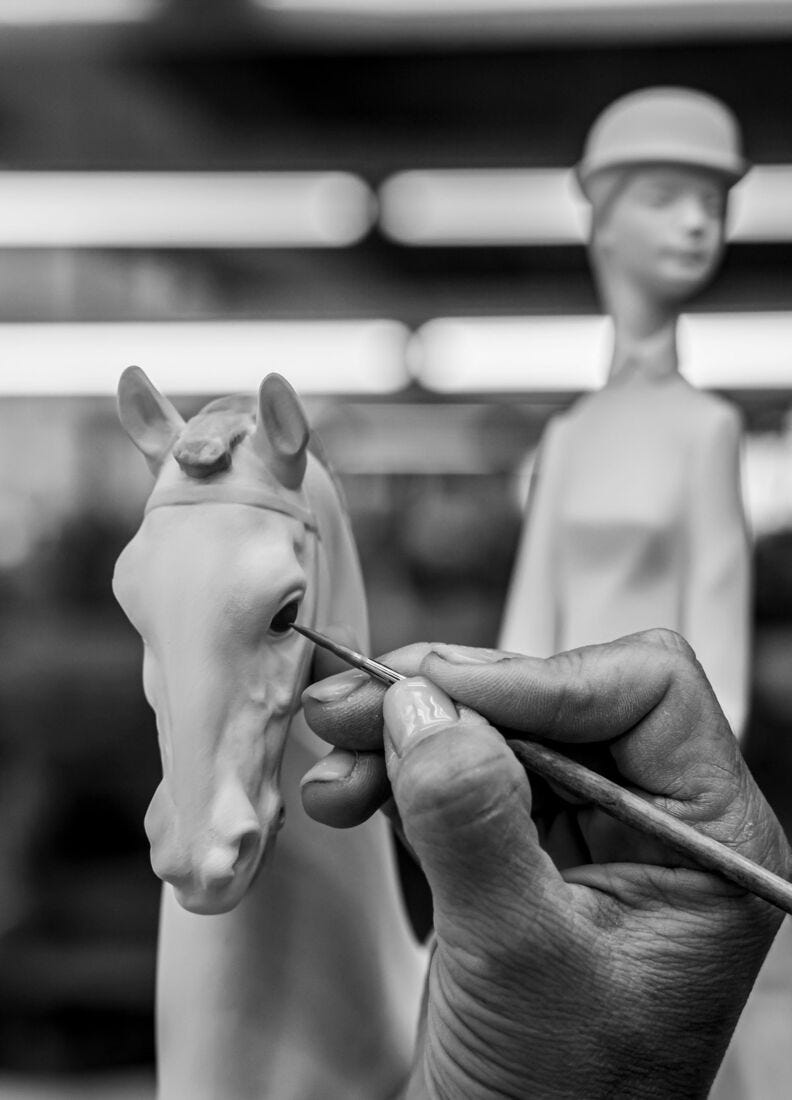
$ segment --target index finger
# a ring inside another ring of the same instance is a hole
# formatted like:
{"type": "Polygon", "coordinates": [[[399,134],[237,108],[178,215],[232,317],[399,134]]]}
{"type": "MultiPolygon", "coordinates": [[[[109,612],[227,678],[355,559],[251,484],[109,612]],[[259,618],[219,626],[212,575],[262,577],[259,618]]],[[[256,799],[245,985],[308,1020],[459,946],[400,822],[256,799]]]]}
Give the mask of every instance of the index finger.
{"type": "MultiPolygon", "coordinates": [[[[318,736],[336,747],[354,751],[383,751],[383,728],[382,705],[387,686],[373,679],[364,671],[352,669],[311,685],[303,692],[302,701],[306,720],[318,736]]],[[[417,643],[383,655],[377,659],[406,676],[416,675],[432,647],[427,643],[417,643]]]]}
{"type": "MultiPolygon", "coordinates": [[[[615,742],[650,719],[653,737],[645,739],[644,753],[648,755],[653,742],[660,760],[644,754],[630,766],[633,753],[626,754],[627,772],[652,770],[661,763],[663,773],[679,772],[683,780],[691,763],[701,757],[703,744],[732,761],[739,758],[736,744],[709,685],[688,644],[679,635],[667,630],[653,630],[627,636],[608,643],[571,650],[546,659],[438,644],[429,648],[421,670],[454,698],[478,709],[489,721],[535,737],[574,743],[615,742]]],[[[624,773],[637,782],[646,776],[624,773]]]]}
{"type": "Polygon", "coordinates": [[[687,642],[671,631],[657,630],[626,637],[605,645],[585,647],[544,660],[498,654],[482,663],[474,651],[435,645],[424,661],[423,672],[454,699],[472,705],[494,725],[546,740],[606,745],[624,784],[635,787],[657,805],[772,868],[787,861],[780,829],[744,764],[739,748],[704,674],[687,642]]]}

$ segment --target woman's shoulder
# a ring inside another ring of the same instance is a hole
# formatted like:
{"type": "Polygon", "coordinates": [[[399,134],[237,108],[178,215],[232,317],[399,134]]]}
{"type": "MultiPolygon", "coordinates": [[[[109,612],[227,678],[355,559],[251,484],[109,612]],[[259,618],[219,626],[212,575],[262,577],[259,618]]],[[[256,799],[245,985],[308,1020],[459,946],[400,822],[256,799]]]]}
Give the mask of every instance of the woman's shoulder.
{"type": "Polygon", "coordinates": [[[680,378],[658,387],[645,387],[611,392],[607,387],[582,397],[568,410],[554,418],[552,436],[548,431],[542,450],[563,453],[581,439],[596,439],[600,441],[612,437],[629,441],[629,445],[636,445],[636,438],[644,440],[647,446],[654,446],[659,439],[689,454],[737,446],[742,433],[742,420],[739,409],[719,395],[699,390],[680,378]]]}
{"type": "Polygon", "coordinates": [[[701,432],[729,430],[741,431],[742,417],[740,411],[733,403],[717,394],[699,389],[680,376],[660,385],[625,388],[607,386],[579,397],[570,407],[554,416],[549,422],[544,434],[545,439],[563,437],[581,430],[588,422],[617,422],[625,417],[668,421],[683,429],[701,432]]]}
{"type": "Polygon", "coordinates": [[[718,394],[699,389],[681,378],[676,391],[680,414],[686,414],[701,431],[713,434],[740,434],[742,430],[742,414],[736,405],[718,394]]]}
{"type": "MultiPolygon", "coordinates": [[[[742,419],[740,411],[734,404],[718,394],[697,388],[681,375],[677,375],[660,384],[623,392],[627,404],[634,404],[636,411],[640,405],[652,409],[655,415],[672,417],[680,422],[703,431],[710,429],[714,431],[730,426],[740,427],[742,419]]],[[[605,396],[607,387],[590,397],[605,396]]]]}

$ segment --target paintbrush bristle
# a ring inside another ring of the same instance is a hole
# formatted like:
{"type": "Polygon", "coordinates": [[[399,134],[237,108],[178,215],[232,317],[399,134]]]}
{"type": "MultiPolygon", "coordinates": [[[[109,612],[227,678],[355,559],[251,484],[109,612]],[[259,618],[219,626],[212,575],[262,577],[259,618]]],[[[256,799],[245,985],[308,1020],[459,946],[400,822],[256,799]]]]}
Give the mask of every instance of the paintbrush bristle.
{"type": "Polygon", "coordinates": [[[312,628],[303,626],[295,623],[292,628],[321,647],[331,652],[349,664],[366,672],[374,678],[389,685],[406,678],[403,675],[383,664],[366,657],[358,652],[320,633],[312,628]]]}

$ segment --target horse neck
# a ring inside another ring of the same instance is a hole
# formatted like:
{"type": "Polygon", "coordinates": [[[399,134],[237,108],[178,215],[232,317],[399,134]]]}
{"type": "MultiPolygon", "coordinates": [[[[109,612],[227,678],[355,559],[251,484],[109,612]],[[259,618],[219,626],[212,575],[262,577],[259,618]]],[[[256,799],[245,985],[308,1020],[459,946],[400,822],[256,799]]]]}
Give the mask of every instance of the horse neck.
{"type": "Polygon", "coordinates": [[[350,629],[361,651],[367,652],[369,647],[369,632],[365,590],[359,561],[346,508],[327,468],[314,455],[309,454],[303,489],[316,519],[319,537],[319,566],[316,627],[320,630],[335,626],[344,626],[350,629]]]}

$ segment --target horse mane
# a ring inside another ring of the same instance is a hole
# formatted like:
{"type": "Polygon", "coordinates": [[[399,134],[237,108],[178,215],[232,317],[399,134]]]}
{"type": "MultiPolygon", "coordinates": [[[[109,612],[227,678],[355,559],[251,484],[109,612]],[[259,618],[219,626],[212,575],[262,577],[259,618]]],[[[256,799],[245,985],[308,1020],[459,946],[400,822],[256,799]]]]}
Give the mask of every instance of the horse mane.
{"type": "Polygon", "coordinates": [[[339,476],[327,456],[324,445],[315,431],[311,430],[308,446],[308,450],[314,457],[327,474],[337,495],[344,514],[349,518],[349,508],[344,489],[339,476]]]}
{"type": "MultiPolygon", "coordinates": [[[[192,478],[201,479],[230,468],[234,448],[256,428],[256,402],[254,394],[235,394],[216,399],[207,404],[187,422],[173,447],[173,455],[182,470],[192,478]]],[[[344,511],[348,516],[348,506],[341,482],[328,459],[324,446],[312,429],[308,449],[329,476],[344,511]]]]}
{"type": "Polygon", "coordinates": [[[225,470],[231,466],[233,448],[247,436],[255,425],[255,399],[249,395],[237,394],[217,399],[209,403],[187,422],[173,447],[173,455],[182,470],[192,478],[200,479],[225,470]]]}

